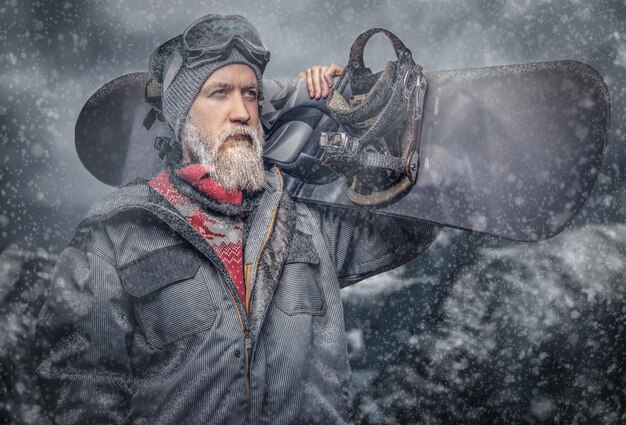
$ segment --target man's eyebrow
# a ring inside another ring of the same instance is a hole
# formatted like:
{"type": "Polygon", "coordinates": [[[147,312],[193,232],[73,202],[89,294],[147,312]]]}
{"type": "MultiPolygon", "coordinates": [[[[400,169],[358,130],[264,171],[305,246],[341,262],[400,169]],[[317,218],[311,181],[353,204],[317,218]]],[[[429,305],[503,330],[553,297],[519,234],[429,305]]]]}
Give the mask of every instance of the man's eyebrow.
{"type": "Polygon", "coordinates": [[[202,90],[205,91],[211,90],[217,88],[229,90],[233,90],[233,85],[229,83],[223,82],[214,82],[204,86],[202,90]]]}
{"type": "Polygon", "coordinates": [[[247,85],[245,85],[241,88],[245,90],[252,89],[258,89],[258,83],[251,83],[247,85]]]}
{"type": "MultiPolygon", "coordinates": [[[[204,91],[209,91],[217,88],[221,89],[232,90],[234,89],[234,85],[230,83],[224,82],[213,82],[201,88],[204,91]]],[[[242,85],[242,89],[245,90],[254,89],[258,89],[258,83],[251,83],[243,86],[242,85]]]]}

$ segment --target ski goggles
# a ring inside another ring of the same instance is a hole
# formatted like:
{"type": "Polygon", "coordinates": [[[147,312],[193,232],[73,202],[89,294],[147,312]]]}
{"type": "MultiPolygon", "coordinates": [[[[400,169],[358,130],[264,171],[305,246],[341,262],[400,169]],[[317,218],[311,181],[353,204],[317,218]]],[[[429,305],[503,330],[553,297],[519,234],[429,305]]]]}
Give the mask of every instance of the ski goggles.
{"type": "Polygon", "coordinates": [[[181,36],[181,42],[185,55],[185,59],[178,53],[173,59],[166,73],[163,83],[163,92],[167,89],[183,65],[192,68],[208,63],[222,60],[228,56],[233,48],[237,48],[250,62],[256,64],[263,74],[270,57],[270,53],[260,37],[255,27],[246,19],[238,15],[218,15],[212,14],[200,18],[190,25],[181,36]]]}

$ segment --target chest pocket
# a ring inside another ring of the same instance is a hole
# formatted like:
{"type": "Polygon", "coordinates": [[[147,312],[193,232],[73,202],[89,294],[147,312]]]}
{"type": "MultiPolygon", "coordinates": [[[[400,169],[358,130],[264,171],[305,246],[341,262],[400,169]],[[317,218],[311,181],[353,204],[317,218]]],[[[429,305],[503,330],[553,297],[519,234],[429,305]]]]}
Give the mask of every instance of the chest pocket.
{"type": "Polygon", "coordinates": [[[207,284],[200,270],[200,261],[186,245],[176,245],[155,251],[118,270],[125,292],[133,297],[136,314],[147,339],[152,346],[159,348],[201,331],[210,329],[216,317],[216,310],[208,290],[207,284]]]}
{"type": "Polygon", "coordinates": [[[295,229],[289,253],[282,271],[281,277],[275,293],[275,301],[277,308],[289,315],[305,314],[310,315],[324,315],[326,311],[326,304],[320,281],[320,259],[312,240],[312,236],[295,229]]]}

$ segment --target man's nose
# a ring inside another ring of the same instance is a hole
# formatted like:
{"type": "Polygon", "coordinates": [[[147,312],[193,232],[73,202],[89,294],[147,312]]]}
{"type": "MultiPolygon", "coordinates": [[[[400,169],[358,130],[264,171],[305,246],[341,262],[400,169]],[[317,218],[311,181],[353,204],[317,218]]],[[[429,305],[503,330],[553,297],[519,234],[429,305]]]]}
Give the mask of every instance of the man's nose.
{"type": "Polygon", "coordinates": [[[233,102],[231,106],[230,117],[230,121],[233,122],[246,123],[250,120],[250,115],[246,106],[245,100],[242,94],[233,96],[233,102]]]}

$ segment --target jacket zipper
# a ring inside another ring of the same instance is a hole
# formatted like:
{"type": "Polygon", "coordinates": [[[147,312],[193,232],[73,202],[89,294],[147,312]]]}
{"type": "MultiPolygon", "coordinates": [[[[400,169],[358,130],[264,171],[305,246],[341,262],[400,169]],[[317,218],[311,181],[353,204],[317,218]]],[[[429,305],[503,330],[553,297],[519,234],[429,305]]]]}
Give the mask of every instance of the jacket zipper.
{"type": "MultiPolygon", "coordinates": [[[[251,397],[250,386],[250,367],[252,347],[252,333],[247,326],[247,320],[245,320],[240,309],[228,284],[230,277],[226,275],[227,276],[222,276],[224,285],[230,297],[239,320],[240,328],[244,337],[244,346],[245,350],[244,359],[244,370],[246,389],[246,395],[249,402],[251,397]]],[[[219,274],[224,274],[221,270],[219,274]]],[[[247,308],[243,305],[244,310],[247,308]]],[[[185,221],[187,225],[189,224],[185,221]]]]}
{"type": "Polygon", "coordinates": [[[250,399],[251,390],[250,385],[251,385],[250,380],[250,366],[252,350],[252,344],[251,333],[247,328],[244,332],[245,361],[245,368],[244,370],[245,374],[247,394],[249,399],[250,399]]]}

